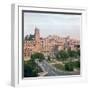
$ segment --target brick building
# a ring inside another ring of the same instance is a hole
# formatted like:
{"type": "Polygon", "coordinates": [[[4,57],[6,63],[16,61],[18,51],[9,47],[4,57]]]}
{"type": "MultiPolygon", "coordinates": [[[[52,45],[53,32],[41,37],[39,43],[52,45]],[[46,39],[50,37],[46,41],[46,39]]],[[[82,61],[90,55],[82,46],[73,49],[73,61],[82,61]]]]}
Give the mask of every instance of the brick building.
{"type": "Polygon", "coordinates": [[[25,39],[24,42],[24,60],[27,61],[25,60],[30,60],[31,54],[36,52],[40,52],[44,54],[46,57],[49,56],[54,57],[54,54],[58,52],[57,51],[63,50],[67,50],[69,47],[71,50],[75,50],[80,49],[80,41],[78,40],[70,39],[70,37],[69,36],[65,37],[60,37],[56,35],[50,35],[47,37],[46,38],[40,37],[40,32],[38,28],[35,28],[35,32],[33,36],[35,36],[33,38],[29,40],[30,39],[25,39]]]}

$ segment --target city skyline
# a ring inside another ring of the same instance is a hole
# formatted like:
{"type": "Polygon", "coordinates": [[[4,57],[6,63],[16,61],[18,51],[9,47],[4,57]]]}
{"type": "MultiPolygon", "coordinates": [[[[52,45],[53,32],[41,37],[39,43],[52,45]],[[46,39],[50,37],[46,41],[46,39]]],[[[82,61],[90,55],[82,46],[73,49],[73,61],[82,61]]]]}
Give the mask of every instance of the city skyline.
{"type": "Polygon", "coordinates": [[[24,77],[28,77],[43,76],[51,76],[72,75],[80,75],[80,42],[79,40],[68,38],[70,37],[64,38],[60,36],[59,37],[55,36],[51,36],[46,38],[40,38],[40,30],[37,28],[35,28],[34,33],[34,35],[30,35],[30,36],[25,38],[24,41],[24,49],[23,47],[24,53],[23,52],[24,56],[24,77]]]}
{"type": "Polygon", "coordinates": [[[80,39],[80,35],[81,21],[81,16],[79,15],[59,14],[53,14],[47,13],[49,14],[43,13],[24,13],[24,38],[26,35],[33,34],[34,34],[34,31],[35,27],[39,28],[40,32],[40,36],[42,37],[46,37],[50,35],[54,35],[63,36],[61,37],[69,36],[73,38],[80,39]]]}

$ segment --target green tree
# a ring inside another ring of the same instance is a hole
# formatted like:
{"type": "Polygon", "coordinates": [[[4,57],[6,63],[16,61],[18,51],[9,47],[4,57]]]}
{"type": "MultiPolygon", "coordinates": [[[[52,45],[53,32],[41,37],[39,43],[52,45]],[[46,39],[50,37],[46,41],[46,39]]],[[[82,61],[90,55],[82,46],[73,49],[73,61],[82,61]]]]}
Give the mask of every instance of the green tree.
{"type": "Polygon", "coordinates": [[[68,52],[63,50],[64,51],[59,51],[56,56],[57,59],[65,60],[66,59],[69,57],[68,52]]]}
{"type": "Polygon", "coordinates": [[[49,55],[48,57],[48,61],[52,60],[51,59],[49,55]]]}
{"type": "Polygon", "coordinates": [[[29,34],[31,35],[26,35],[25,38],[25,40],[33,40],[35,37],[35,35],[29,34]]]}
{"type": "Polygon", "coordinates": [[[76,58],[79,56],[80,56],[80,50],[76,51],[72,50],[68,50],[69,57],[76,58]]]}
{"type": "Polygon", "coordinates": [[[29,36],[29,40],[33,40],[35,36],[35,35],[30,34],[29,36]]]}
{"type": "Polygon", "coordinates": [[[44,56],[42,53],[35,53],[31,55],[31,59],[36,60],[34,59],[39,59],[37,60],[41,61],[46,58],[44,56]]]}
{"type": "Polygon", "coordinates": [[[24,77],[34,77],[38,76],[38,69],[36,63],[32,60],[24,62],[24,77]]]}
{"type": "Polygon", "coordinates": [[[80,50],[77,50],[77,53],[79,57],[80,55],[80,50]]]}
{"type": "Polygon", "coordinates": [[[42,71],[40,69],[35,62],[36,58],[37,59],[40,61],[42,61],[44,59],[44,55],[41,53],[35,53],[31,55],[31,59],[28,61],[24,62],[24,77],[34,77],[38,76],[38,72],[42,71]]]}
{"type": "Polygon", "coordinates": [[[75,61],[74,63],[73,61],[73,66],[76,68],[80,68],[80,61],[75,61]]]}
{"type": "Polygon", "coordinates": [[[75,62],[70,61],[70,62],[65,63],[65,70],[68,71],[73,71],[74,68],[80,68],[80,61],[73,61],[75,62]]]}
{"type": "Polygon", "coordinates": [[[65,70],[68,71],[73,71],[74,67],[73,68],[73,63],[71,62],[67,62],[69,63],[65,63],[65,70]]]}

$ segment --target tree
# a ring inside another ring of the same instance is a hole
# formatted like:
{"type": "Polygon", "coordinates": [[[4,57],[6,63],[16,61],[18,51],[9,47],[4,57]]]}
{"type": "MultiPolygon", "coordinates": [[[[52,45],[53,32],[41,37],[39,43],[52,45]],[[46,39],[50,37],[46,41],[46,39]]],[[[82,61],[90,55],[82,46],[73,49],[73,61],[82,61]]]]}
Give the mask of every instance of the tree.
{"type": "Polygon", "coordinates": [[[41,61],[46,58],[44,56],[42,53],[35,53],[31,55],[31,59],[36,60],[34,59],[39,59],[37,60],[41,61]]]}
{"type": "Polygon", "coordinates": [[[34,63],[31,59],[29,62],[28,60],[26,64],[24,61],[24,77],[34,77],[38,76],[38,69],[36,63],[34,63]]]}
{"type": "Polygon", "coordinates": [[[80,50],[77,50],[77,53],[79,57],[80,55],[80,50]]]}
{"type": "Polygon", "coordinates": [[[68,50],[69,56],[72,57],[74,56],[74,51],[68,50]]]}
{"type": "Polygon", "coordinates": [[[68,71],[73,71],[74,67],[73,68],[73,63],[71,62],[67,62],[69,63],[65,63],[65,70],[68,71]]]}
{"type": "Polygon", "coordinates": [[[68,58],[69,56],[67,52],[67,51],[62,50],[64,51],[59,51],[56,56],[57,59],[61,59],[64,60],[68,58]]]}
{"type": "Polygon", "coordinates": [[[31,35],[26,35],[25,38],[25,40],[33,40],[35,37],[35,35],[29,34],[31,35]]]}
{"type": "Polygon", "coordinates": [[[52,60],[51,59],[49,55],[48,57],[48,61],[52,60]]]}
{"type": "Polygon", "coordinates": [[[30,34],[29,36],[29,40],[33,40],[35,36],[35,35],[30,34]]]}
{"type": "Polygon", "coordinates": [[[34,77],[38,76],[38,73],[40,70],[36,63],[35,62],[36,58],[37,59],[40,61],[42,61],[44,59],[44,55],[41,53],[35,53],[31,55],[31,59],[28,61],[24,62],[24,77],[34,77]]]}
{"type": "Polygon", "coordinates": [[[76,62],[72,62],[75,64],[72,65],[76,68],[80,68],[80,61],[74,61],[76,62]]]}
{"type": "Polygon", "coordinates": [[[74,68],[80,68],[80,61],[73,61],[75,62],[70,61],[70,62],[65,63],[65,70],[68,71],[73,71],[74,68]]]}

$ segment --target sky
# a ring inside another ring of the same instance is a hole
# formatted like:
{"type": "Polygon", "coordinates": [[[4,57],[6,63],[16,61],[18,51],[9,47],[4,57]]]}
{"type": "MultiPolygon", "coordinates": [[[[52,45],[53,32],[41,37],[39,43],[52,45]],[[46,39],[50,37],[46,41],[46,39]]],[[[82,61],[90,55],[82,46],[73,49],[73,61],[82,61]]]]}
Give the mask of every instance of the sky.
{"type": "Polygon", "coordinates": [[[47,37],[49,35],[56,35],[60,36],[65,37],[69,35],[70,37],[80,39],[80,35],[81,21],[81,15],[64,14],[59,14],[43,13],[28,12],[24,12],[24,38],[26,35],[33,34],[34,34],[35,27],[37,27],[40,31],[40,36],[43,37],[47,37]]]}

